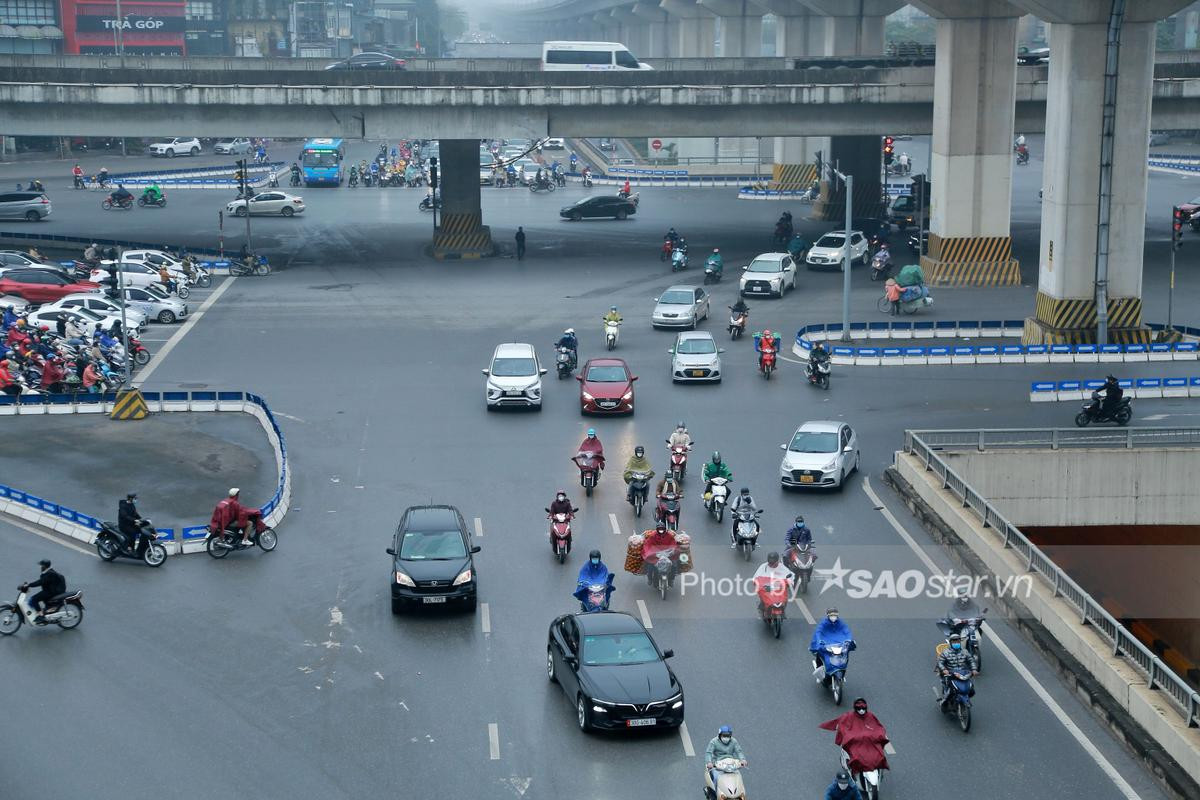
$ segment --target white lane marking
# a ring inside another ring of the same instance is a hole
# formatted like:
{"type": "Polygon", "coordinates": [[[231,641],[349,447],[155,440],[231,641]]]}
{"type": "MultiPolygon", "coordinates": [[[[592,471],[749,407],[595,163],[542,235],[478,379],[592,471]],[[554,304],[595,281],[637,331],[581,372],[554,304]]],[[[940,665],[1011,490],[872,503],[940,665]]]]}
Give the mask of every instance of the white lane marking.
{"type": "Polygon", "coordinates": [[[885,754],[890,755],[896,755],[896,751],[894,747],[890,741],[884,746],[885,754]]]}
{"type": "Polygon", "coordinates": [[[306,422],[304,419],[278,411],[273,411],[275,416],[283,417],[290,420],[303,423],[306,422]]]}
{"type": "Polygon", "coordinates": [[[871,486],[868,478],[864,476],[862,486],[864,491],[872,502],[879,510],[898,534],[916,554],[933,574],[943,574],[941,570],[932,559],[900,524],[893,514],[882,502],[871,486]]]}
{"type": "Polygon", "coordinates": [[[682,722],[678,729],[683,745],[685,756],[690,758],[695,757],[695,752],[692,741],[685,722],[682,722]]]}
{"type": "Polygon", "coordinates": [[[482,632],[489,635],[491,632],[490,611],[488,603],[480,603],[482,632]]]}
{"type": "Polygon", "coordinates": [[[204,314],[237,279],[229,276],[221,284],[170,338],[160,351],[156,355],[153,361],[140,373],[132,383],[134,389],[144,384],[175,347],[190,331],[204,314]]]}
{"type": "Polygon", "coordinates": [[[611,529],[613,534],[619,536],[621,533],[620,527],[615,513],[609,513],[609,517],[611,529]]]}
{"type": "Polygon", "coordinates": [[[793,597],[794,601],[801,611],[805,619],[810,625],[816,625],[816,620],[804,601],[797,594],[793,597]]]}
{"type": "Polygon", "coordinates": [[[55,535],[52,535],[39,529],[23,520],[8,516],[2,516],[0,519],[13,526],[34,534],[42,538],[83,554],[98,558],[98,554],[91,550],[85,548],[72,542],[67,541],[55,535]]]}
{"type": "MultiPolygon", "coordinates": [[[[1127,800],[1140,800],[1140,796],[1087,736],[1071,719],[1067,713],[1023,664],[1003,640],[996,627],[992,625],[990,636],[997,649],[1055,717],[1079,744],[1127,800]]],[[[910,547],[929,568],[934,575],[945,575],[941,571],[886,508],[882,509],[884,516],[910,547]]],[[[883,505],[869,486],[869,481],[864,478],[864,489],[877,507],[883,505]]]]}
{"type": "Polygon", "coordinates": [[[482,518],[478,517],[474,517],[474,524],[475,536],[480,538],[484,535],[482,518]]]}
{"type": "Polygon", "coordinates": [[[500,746],[497,723],[488,723],[489,752],[490,760],[499,760],[500,756],[500,746]]]}
{"type": "Polygon", "coordinates": [[[644,600],[638,598],[637,604],[643,625],[649,630],[653,627],[647,607],[644,600]]]}

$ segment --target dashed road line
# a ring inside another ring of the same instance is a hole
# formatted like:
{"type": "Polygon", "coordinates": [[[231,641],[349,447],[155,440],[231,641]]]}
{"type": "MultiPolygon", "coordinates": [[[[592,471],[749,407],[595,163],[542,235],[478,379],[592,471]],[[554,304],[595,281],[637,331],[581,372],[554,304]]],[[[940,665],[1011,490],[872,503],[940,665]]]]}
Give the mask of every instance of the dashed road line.
{"type": "Polygon", "coordinates": [[[497,723],[488,723],[489,753],[490,760],[500,760],[500,746],[497,723]]]}
{"type": "Polygon", "coordinates": [[[490,608],[488,603],[480,603],[481,620],[482,632],[486,634],[491,634],[490,608]]]}
{"type": "Polygon", "coordinates": [[[620,526],[615,513],[609,513],[609,518],[612,531],[613,534],[618,536],[622,534],[621,533],[620,526]]]}
{"type": "Polygon", "coordinates": [[[687,728],[686,722],[682,722],[678,729],[686,757],[691,758],[695,757],[695,752],[690,735],[687,728]]]}
{"type": "Polygon", "coordinates": [[[475,536],[478,538],[482,538],[484,534],[482,518],[478,517],[474,517],[474,524],[475,536]]]}
{"type": "Polygon", "coordinates": [[[647,629],[651,629],[653,627],[647,607],[643,599],[638,599],[636,602],[638,607],[642,622],[647,629]]]}
{"type": "Polygon", "coordinates": [[[805,619],[810,625],[816,625],[816,620],[804,601],[803,601],[798,594],[792,598],[801,611],[805,619]]]}
{"type": "Polygon", "coordinates": [[[131,385],[135,388],[142,386],[149,378],[175,347],[190,331],[204,314],[221,296],[232,284],[237,278],[227,277],[213,292],[170,338],[148,366],[137,375],[131,385]]]}

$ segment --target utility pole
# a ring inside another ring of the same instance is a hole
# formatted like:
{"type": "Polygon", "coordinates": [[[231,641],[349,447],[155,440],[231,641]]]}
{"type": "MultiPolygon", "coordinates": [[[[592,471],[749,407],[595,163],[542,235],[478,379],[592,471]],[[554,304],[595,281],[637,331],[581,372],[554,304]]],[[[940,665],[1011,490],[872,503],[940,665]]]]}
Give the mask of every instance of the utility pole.
{"type": "Polygon", "coordinates": [[[852,215],[853,176],[842,173],[830,163],[829,168],[832,177],[840,178],[845,183],[846,191],[843,274],[842,323],[842,330],[841,341],[850,342],[850,302],[852,257],[851,242],[851,236],[853,220],[852,215]]]}
{"type": "Polygon", "coordinates": [[[126,313],[126,299],[124,293],[123,270],[118,258],[117,266],[119,304],[121,313],[121,323],[124,354],[124,370],[125,376],[124,385],[128,387],[131,383],[132,363],[132,356],[129,346],[129,337],[126,313]]]}
{"type": "Polygon", "coordinates": [[[116,0],[115,8],[116,14],[114,33],[114,48],[118,56],[123,57],[123,17],[121,7],[121,0],[116,0]]]}
{"type": "Polygon", "coordinates": [[[250,207],[249,209],[250,197],[247,176],[247,160],[243,158],[237,162],[239,169],[238,183],[239,185],[239,194],[244,203],[246,227],[246,250],[248,255],[252,252],[251,238],[250,207]]]}
{"type": "Polygon", "coordinates": [[[433,216],[433,232],[436,237],[437,230],[438,194],[439,179],[438,168],[438,161],[437,157],[430,157],[430,184],[431,192],[430,197],[431,209],[433,216]]]}

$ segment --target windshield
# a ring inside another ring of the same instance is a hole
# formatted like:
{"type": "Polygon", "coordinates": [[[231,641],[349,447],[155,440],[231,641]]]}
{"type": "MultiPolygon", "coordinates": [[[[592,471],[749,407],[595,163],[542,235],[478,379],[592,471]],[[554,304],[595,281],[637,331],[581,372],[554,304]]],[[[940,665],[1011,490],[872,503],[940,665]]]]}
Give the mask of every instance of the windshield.
{"type": "Polygon", "coordinates": [[[831,432],[798,431],[795,435],[788,448],[790,452],[811,453],[832,453],[838,451],[838,434],[831,432]]]}
{"type": "Polygon", "coordinates": [[[772,273],[781,271],[781,264],[779,260],[772,258],[756,258],[749,266],[747,272],[768,273],[772,273]]]}
{"type": "Polygon", "coordinates": [[[817,243],[816,247],[836,249],[844,247],[845,235],[824,235],[817,243]]]}
{"type": "Polygon", "coordinates": [[[401,560],[448,560],[465,558],[466,552],[462,535],[457,529],[448,531],[408,531],[404,535],[399,554],[401,560]]]}
{"type": "Polygon", "coordinates": [[[687,305],[691,305],[693,301],[693,294],[688,291],[668,291],[661,296],[658,302],[662,304],[687,305]]]}
{"type": "Polygon", "coordinates": [[[338,154],[334,151],[320,151],[306,150],[303,155],[302,164],[307,167],[336,167],[339,162],[338,154]]]}
{"type": "Polygon", "coordinates": [[[658,654],[649,636],[643,633],[621,634],[589,635],[583,637],[582,654],[583,663],[589,666],[627,665],[658,661],[658,654]]]}
{"type": "Polygon", "coordinates": [[[633,55],[627,51],[619,50],[615,52],[616,65],[621,67],[635,69],[639,69],[639,63],[633,55]]]}
{"type": "Polygon", "coordinates": [[[691,338],[680,341],[676,349],[677,354],[711,354],[716,352],[715,342],[709,338],[691,338]]]}
{"type": "Polygon", "coordinates": [[[76,312],[94,322],[102,320],[102,316],[87,308],[80,307],[75,309],[76,312]]]}
{"type": "Polygon", "coordinates": [[[167,299],[169,296],[167,290],[161,287],[161,284],[151,284],[144,287],[144,290],[160,299],[167,299]]]}
{"type": "Polygon", "coordinates": [[[495,377],[523,377],[536,375],[537,369],[533,358],[495,358],[491,370],[491,375],[495,377]]]}
{"type": "Polygon", "coordinates": [[[627,376],[624,368],[620,366],[593,366],[588,369],[587,378],[588,382],[627,382],[627,376]]]}

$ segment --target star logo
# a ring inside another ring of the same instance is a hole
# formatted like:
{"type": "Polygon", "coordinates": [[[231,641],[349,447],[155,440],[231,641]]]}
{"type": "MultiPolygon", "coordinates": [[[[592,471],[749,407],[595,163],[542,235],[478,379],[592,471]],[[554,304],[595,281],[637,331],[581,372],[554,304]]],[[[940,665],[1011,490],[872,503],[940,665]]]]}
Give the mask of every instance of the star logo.
{"type": "Polygon", "coordinates": [[[815,577],[824,581],[820,594],[824,594],[828,589],[834,586],[840,589],[845,589],[844,582],[845,577],[852,571],[843,567],[840,563],[840,555],[835,561],[832,567],[827,569],[818,569],[814,570],[815,577]]]}

